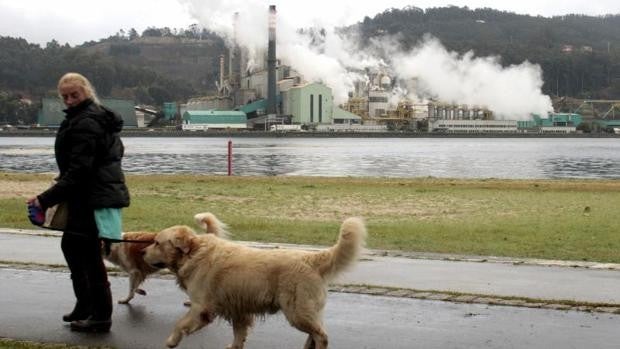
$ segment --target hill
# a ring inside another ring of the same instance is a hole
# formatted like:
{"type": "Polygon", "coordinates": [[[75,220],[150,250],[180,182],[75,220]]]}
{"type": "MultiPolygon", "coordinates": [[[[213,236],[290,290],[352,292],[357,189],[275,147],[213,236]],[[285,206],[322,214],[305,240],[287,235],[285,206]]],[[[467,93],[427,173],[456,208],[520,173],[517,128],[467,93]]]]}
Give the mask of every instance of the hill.
{"type": "MultiPolygon", "coordinates": [[[[599,17],[576,15],[549,18],[524,15],[490,9],[475,9],[451,6],[424,10],[413,7],[387,10],[352,26],[339,29],[344,33],[355,31],[361,34],[360,49],[365,49],[370,40],[391,36],[405,49],[413,48],[426,33],[438,38],[450,50],[462,53],[472,50],[476,56],[500,56],[502,65],[519,64],[526,60],[541,65],[544,81],[543,92],[564,101],[584,99],[620,99],[620,16],[612,15],[599,17]]],[[[206,30],[198,30],[195,26],[182,31],[172,31],[167,28],[149,28],[140,35],[133,30],[128,33],[121,32],[98,42],[89,42],[76,47],[62,46],[53,40],[44,48],[19,38],[0,37],[0,118],[4,117],[6,122],[31,122],[36,118],[37,101],[44,96],[54,96],[56,80],[66,71],[79,71],[91,77],[101,97],[134,99],[137,103],[160,105],[166,101],[183,101],[190,97],[212,93],[219,72],[218,59],[225,51],[223,38],[206,30]]],[[[570,109],[576,107],[565,103],[560,108],[570,109]]]]}
{"type": "MultiPolygon", "coordinates": [[[[79,71],[91,79],[100,97],[130,99],[141,104],[161,105],[168,101],[183,101],[191,97],[208,93],[215,89],[214,83],[219,73],[218,59],[224,51],[224,41],[213,35],[200,35],[196,37],[184,35],[143,35],[130,38],[116,35],[98,42],[90,42],[74,47],[67,45],[61,46],[55,40],[43,47],[29,43],[22,38],[0,37],[0,103],[0,118],[6,123],[20,123],[29,124],[35,122],[41,97],[55,97],[57,79],[67,71],[79,71]]],[[[150,28],[150,33],[158,29],[150,28]]]]}
{"type": "Polygon", "coordinates": [[[167,78],[181,81],[197,91],[213,90],[219,73],[219,55],[226,53],[223,41],[217,37],[202,39],[187,38],[175,36],[163,37],[150,37],[139,37],[132,40],[107,40],[88,46],[83,47],[84,51],[93,54],[106,55],[124,64],[136,67],[147,67],[151,70],[167,78]]]}

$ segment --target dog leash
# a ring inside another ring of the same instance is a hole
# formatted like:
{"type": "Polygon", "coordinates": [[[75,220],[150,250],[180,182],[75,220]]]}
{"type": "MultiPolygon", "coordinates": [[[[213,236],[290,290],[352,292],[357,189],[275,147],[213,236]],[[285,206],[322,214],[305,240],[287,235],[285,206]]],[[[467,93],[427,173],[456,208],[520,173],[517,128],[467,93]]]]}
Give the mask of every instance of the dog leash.
{"type": "Polygon", "coordinates": [[[126,243],[124,242],[133,243],[146,243],[150,244],[154,242],[154,240],[138,240],[120,239],[116,239],[104,238],[101,240],[106,241],[113,243],[126,243]]]}
{"type": "Polygon", "coordinates": [[[104,251],[106,256],[109,256],[111,252],[111,247],[112,243],[121,243],[125,242],[132,243],[145,243],[150,244],[154,242],[154,240],[132,240],[118,239],[102,238],[103,246],[104,251]]]}

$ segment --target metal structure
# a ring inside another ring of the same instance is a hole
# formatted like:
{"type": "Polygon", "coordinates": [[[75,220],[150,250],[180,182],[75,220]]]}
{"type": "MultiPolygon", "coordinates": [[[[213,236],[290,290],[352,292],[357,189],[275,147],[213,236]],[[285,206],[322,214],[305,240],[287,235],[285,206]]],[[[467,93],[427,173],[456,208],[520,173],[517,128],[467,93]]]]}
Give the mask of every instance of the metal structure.
{"type": "Polygon", "coordinates": [[[276,95],[276,5],[270,5],[269,10],[269,28],[268,51],[268,58],[267,60],[268,64],[267,109],[267,114],[277,114],[276,95]]]}
{"type": "Polygon", "coordinates": [[[349,112],[359,116],[364,119],[368,118],[368,99],[363,97],[352,97],[343,105],[343,109],[349,112]]]}
{"type": "Polygon", "coordinates": [[[596,118],[605,119],[613,119],[620,118],[620,100],[585,100],[572,112],[576,113],[588,115],[590,112],[592,117],[596,118]],[[601,108],[606,112],[600,113],[601,108]]]}
{"type": "Polygon", "coordinates": [[[458,120],[462,119],[471,120],[493,120],[493,113],[485,107],[473,106],[436,102],[431,102],[429,105],[429,119],[441,119],[458,120]]]}

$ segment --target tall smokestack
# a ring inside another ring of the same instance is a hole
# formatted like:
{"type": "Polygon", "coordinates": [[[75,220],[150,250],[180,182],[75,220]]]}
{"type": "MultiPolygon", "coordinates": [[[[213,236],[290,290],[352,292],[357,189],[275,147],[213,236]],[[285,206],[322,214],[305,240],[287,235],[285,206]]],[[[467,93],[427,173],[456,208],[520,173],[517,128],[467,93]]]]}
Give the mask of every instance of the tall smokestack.
{"type": "Polygon", "coordinates": [[[220,64],[219,73],[219,88],[221,89],[224,83],[224,71],[225,67],[224,60],[224,55],[220,55],[219,66],[220,64]]]}
{"type": "Polygon", "coordinates": [[[270,5],[269,10],[269,30],[268,53],[268,82],[267,105],[267,114],[277,114],[276,107],[276,5],[270,5]]]}

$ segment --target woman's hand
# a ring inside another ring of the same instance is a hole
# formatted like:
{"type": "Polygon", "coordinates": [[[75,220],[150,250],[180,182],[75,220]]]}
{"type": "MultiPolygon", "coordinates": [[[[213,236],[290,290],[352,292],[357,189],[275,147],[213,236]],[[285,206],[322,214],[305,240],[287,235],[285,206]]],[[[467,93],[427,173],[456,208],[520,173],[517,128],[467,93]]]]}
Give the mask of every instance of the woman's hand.
{"type": "Polygon", "coordinates": [[[41,206],[37,197],[36,196],[28,199],[26,203],[29,205],[32,205],[36,207],[41,208],[41,206]]]}

